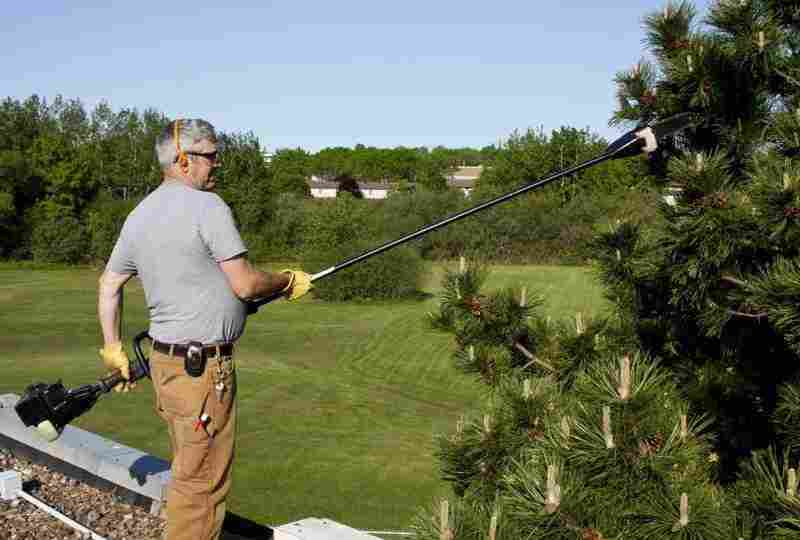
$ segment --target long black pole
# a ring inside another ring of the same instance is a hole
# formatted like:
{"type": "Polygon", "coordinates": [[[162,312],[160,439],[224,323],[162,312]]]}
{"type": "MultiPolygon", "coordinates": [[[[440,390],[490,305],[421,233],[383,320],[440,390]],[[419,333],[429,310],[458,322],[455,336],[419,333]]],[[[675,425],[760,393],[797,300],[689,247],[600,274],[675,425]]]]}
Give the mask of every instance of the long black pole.
{"type": "MultiPolygon", "coordinates": [[[[336,273],[346,268],[471,215],[543,186],[558,179],[609,160],[633,156],[642,152],[651,153],[658,147],[658,140],[684,129],[693,122],[689,113],[682,113],[658,123],[650,127],[632,130],[610,144],[602,154],[567,169],[553,173],[541,179],[523,186],[513,191],[467,209],[394,240],[357,255],[312,275],[310,280],[313,282],[336,273]]],[[[261,306],[282,296],[280,293],[268,297],[248,302],[248,310],[252,314],[261,306]]]]}
{"type": "MultiPolygon", "coordinates": [[[[390,241],[379,246],[357,255],[312,275],[311,280],[313,282],[334,274],[346,268],[443,227],[481,211],[543,186],[556,180],[617,157],[626,146],[613,152],[607,152],[565,170],[559,171],[537,181],[525,185],[515,190],[447,217],[439,221],[421,228],[400,238],[390,241]]],[[[261,306],[280,297],[280,293],[266,298],[250,301],[248,305],[248,311],[252,314],[261,306]]],[[[635,145],[637,140],[633,140],[629,145],[635,145]]]]}
{"type": "Polygon", "coordinates": [[[612,159],[613,155],[602,154],[602,155],[581,163],[570,168],[550,175],[535,182],[523,186],[514,191],[510,192],[447,217],[439,221],[421,228],[398,239],[391,241],[365,252],[350,258],[312,276],[312,281],[326,277],[378,254],[425,235],[438,229],[481,211],[543,186],[562,177],[572,174],[605,161],[612,159]]]}

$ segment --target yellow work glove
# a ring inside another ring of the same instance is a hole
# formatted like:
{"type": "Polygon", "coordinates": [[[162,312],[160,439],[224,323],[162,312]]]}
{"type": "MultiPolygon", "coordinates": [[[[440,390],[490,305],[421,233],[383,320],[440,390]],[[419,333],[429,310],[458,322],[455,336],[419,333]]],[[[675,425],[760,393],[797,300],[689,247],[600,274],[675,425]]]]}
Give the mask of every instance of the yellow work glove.
{"type": "Polygon", "coordinates": [[[311,280],[311,275],[301,271],[286,269],[281,272],[289,274],[290,278],[288,284],[281,292],[286,294],[287,300],[295,300],[307,294],[312,287],[311,280]]]}
{"type": "MultiPolygon", "coordinates": [[[[127,355],[122,347],[122,343],[118,342],[113,344],[108,344],[98,351],[103,360],[105,367],[112,371],[118,369],[121,371],[122,375],[125,379],[130,379],[130,364],[127,355]]],[[[114,387],[114,392],[127,392],[131,389],[135,388],[136,383],[120,383],[114,387]]]]}

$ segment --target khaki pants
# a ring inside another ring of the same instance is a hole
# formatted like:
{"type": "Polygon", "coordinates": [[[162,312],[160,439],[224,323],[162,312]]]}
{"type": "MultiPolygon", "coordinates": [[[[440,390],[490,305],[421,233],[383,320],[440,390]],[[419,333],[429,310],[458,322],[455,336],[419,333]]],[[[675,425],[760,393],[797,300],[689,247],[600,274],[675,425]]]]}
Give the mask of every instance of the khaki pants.
{"type": "Polygon", "coordinates": [[[165,539],[170,540],[215,540],[219,538],[226,511],[226,497],[230,490],[236,426],[236,380],[232,357],[208,358],[204,374],[196,378],[190,377],[184,370],[183,359],[151,350],[150,364],[157,412],[168,426],[173,456],[166,506],[167,510],[167,525],[165,539]],[[198,418],[204,413],[211,417],[204,426],[198,425],[198,418]],[[220,400],[214,385],[221,381],[225,386],[220,400]]]}

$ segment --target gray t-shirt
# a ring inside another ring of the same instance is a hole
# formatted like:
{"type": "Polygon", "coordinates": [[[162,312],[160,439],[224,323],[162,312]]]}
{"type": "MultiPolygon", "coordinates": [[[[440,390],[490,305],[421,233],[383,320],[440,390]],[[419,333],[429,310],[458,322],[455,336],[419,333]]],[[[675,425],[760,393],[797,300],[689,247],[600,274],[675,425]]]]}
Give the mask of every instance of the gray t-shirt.
{"type": "Polygon", "coordinates": [[[177,181],[167,181],[145,198],[128,216],[107,265],[108,270],[122,274],[138,274],[143,286],[150,316],[150,334],[152,338],[167,343],[185,343],[199,340],[204,344],[236,341],[243,332],[246,319],[246,305],[234,293],[218,263],[248,251],[237,230],[229,206],[215,193],[193,189],[177,181]]]}

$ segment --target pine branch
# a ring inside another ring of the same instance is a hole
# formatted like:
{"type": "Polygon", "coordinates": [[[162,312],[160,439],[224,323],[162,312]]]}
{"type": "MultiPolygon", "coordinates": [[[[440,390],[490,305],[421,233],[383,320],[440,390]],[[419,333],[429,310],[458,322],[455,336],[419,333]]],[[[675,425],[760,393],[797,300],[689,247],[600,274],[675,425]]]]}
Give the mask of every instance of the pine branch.
{"type": "Polygon", "coordinates": [[[722,275],[719,280],[744,288],[749,288],[749,284],[746,282],[729,275],[722,275]]]}
{"type": "Polygon", "coordinates": [[[743,318],[759,320],[769,317],[767,312],[753,314],[741,312],[733,310],[726,310],[727,313],[733,316],[743,318]]]}
{"type": "Polygon", "coordinates": [[[534,364],[539,365],[551,371],[555,371],[555,367],[544,361],[536,357],[521,344],[518,342],[514,342],[514,348],[521,352],[524,356],[530,360],[530,361],[522,367],[523,370],[529,367],[534,364]]]}

